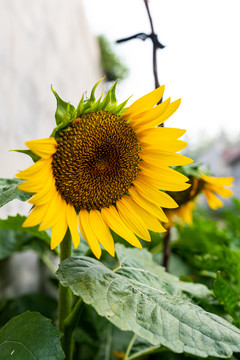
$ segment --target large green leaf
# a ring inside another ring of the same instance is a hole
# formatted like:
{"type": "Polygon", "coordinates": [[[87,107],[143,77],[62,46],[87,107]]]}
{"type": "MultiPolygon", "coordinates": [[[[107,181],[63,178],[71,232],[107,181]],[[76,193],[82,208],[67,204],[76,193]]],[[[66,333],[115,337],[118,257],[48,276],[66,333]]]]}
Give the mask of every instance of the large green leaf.
{"type": "Polygon", "coordinates": [[[61,347],[60,341],[61,333],[51,324],[50,320],[35,312],[30,312],[28,311],[11,319],[0,331],[0,359],[8,360],[12,359],[21,360],[63,360],[65,357],[61,347]]]}
{"type": "Polygon", "coordinates": [[[18,214],[15,216],[10,216],[6,219],[0,219],[0,228],[3,229],[8,230],[12,230],[26,233],[31,234],[31,235],[43,240],[49,245],[50,243],[50,237],[46,231],[38,231],[38,226],[30,227],[24,228],[26,227],[22,227],[23,222],[26,220],[26,217],[18,214]]]}
{"type": "Polygon", "coordinates": [[[3,220],[0,219],[0,260],[5,258],[11,255],[12,253],[25,250],[31,249],[41,255],[50,249],[50,237],[46,231],[38,231],[38,226],[27,228],[23,228],[22,224],[26,218],[18,214],[14,217],[10,216],[7,219],[3,220]]]}
{"type": "MultiPolygon", "coordinates": [[[[240,352],[240,330],[235,327],[225,320],[218,316],[207,312],[200,307],[185,299],[186,283],[182,287],[177,280],[157,268],[154,263],[148,263],[147,257],[145,263],[146,269],[136,267],[139,258],[139,266],[148,252],[135,249],[125,249],[117,244],[116,248],[120,261],[118,267],[114,272],[95,259],[83,256],[69,258],[62,263],[57,271],[57,275],[62,285],[70,287],[74,294],[81,296],[84,302],[93,306],[99,315],[106,317],[111,322],[122,330],[130,330],[154,345],[161,344],[178,353],[185,352],[204,357],[209,356],[230,357],[233,351],[240,352]]],[[[199,294],[199,290],[194,294],[199,294]]]]}
{"type": "Polygon", "coordinates": [[[119,266],[117,273],[129,278],[152,286],[157,289],[165,291],[170,294],[183,297],[187,297],[199,299],[211,299],[211,293],[207,287],[201,284],[196,284],[189,282],[180,281],[179,278],[166,272],[164,267],[158,265],[154,262],[150,253],[144,249],[140,251],[135,248],[127,248],[118,244],[116,246],[116,251],[119,261],[119,266]]]}
{"type": "Polygon", "coordinates": [[[22,201],[26,201],[34,194],[27,193],[22,191],[17,188],[18,185],[22,183],[22,181],[18,179],[15,178],[11,179],[7,179],[1,178],[0,181],[0,207],[4,206],[4,205],[13,200],[17,199],[22,201]]]}

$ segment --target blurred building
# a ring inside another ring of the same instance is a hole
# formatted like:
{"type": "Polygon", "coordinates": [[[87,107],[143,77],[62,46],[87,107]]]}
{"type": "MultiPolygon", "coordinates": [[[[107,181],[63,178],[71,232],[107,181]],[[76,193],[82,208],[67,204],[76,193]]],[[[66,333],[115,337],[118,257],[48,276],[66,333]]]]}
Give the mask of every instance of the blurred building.
{"type": "Polygon", "coordinates": [[[227,147],[223,153],[223,157],[228,167],[229,171],[230,174],[235,178],[234,183],[234,195],[240,199],[240,144],[229,148],[228,149],[227,147]]]}
{"type": "MultiPolygon", "coordinates": [[[[51,134],[54,124],[54,115],[56,107],[56,101],[50,89],[51,84],[63,99],[72,103],[76,106],[82,95],[86,90],[90,91],[92,86],[102,77],[98,44],[90,30],[85,15],[82,0],[43,0],[39,1],[25,0],[1,0],[0,5],[1,20],[0,25],[0,76],[1,80],[0,91],[0,141],[1,163],[1,177],[13,177],[16,172],[32,164],[31,160],[25,155],[8,151],[12,149],[25,149],[24,142],[28,140],[47,137],[51,134]]],[[[0,288],[4,288],[6,295],[38,290],[39,281],[33,267],[37,267],[37,261],[32,254],[23,254],[25,255],[12,257],[9,264],[4,264],[5,272],[1,271],[0,288]]],[[[18,213],[25,214],[30,210],[30,205],[15,201],[0,210],[0,218],[18,213]]]]}
{"type": "MultiPolygon", "coordinates": [[[[233,185],[234,196],[240,198],[240,143],[231,143],[223,134],[218,137],[212,141],[211,141],[209,145],[197,152],[197,154],[194,158],[196,162],[201,163],[204,167],[208,168],[213,176],[223,177],[227,177],[232,176],[235,178],[233,185]]],[[[225,199],[226,203],[229,204],[230,203],[230,199],[225,199]]]]}

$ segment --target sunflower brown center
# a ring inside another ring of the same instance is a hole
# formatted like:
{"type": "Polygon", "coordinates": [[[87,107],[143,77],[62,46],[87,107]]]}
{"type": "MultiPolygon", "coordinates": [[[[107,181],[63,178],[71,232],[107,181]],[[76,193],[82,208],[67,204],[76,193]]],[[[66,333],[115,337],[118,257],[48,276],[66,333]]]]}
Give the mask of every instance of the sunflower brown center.
{"type": "Polygon", "coordinates": [[[65,201],[72,204],[77,211],[84,209],[88,210],[95,209],[99,210],[103,207],[107,207],[113,204],[125,194],[138,174],[139,153],[140,149],[136,134],[131,126],[127,123],[118,115],[103,111],[83,115],[74,121],[68,130],[61,132],[57,140],[58,145],[57,150],[53,157],[52,165],[53,173],[57,190],[65,201]]]}

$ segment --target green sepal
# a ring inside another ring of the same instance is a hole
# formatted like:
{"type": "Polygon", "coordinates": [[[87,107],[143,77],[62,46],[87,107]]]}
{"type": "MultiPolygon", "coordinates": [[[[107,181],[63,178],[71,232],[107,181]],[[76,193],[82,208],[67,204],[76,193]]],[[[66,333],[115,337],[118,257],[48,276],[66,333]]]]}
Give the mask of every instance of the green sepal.
{"type": "Polygon", "coordinates": [[[123,113],[125,112],[127,108],[125,108],[126,105],[129,100],[132,96],[132,94],[129,98],[122,103],[117,106],[115,110],[116,113],[123,113]]]}
{"type": "Polygon", "coordinates": [[[84,94],[83,94],[81,99],[79,103],[75,112],[74,117],[75,119],[81,115],[84,110],[84,94]]]}
{"type": "Polygon", "coordinates": [[[30,150],[10,150],[13,151],[23,153],[30,156],[32,158],[33,162],[35,162],[39,160],[40,158],[39,156],[34,153],[30,150]]]}
{"type": "Polygon", "coordinates": [[[90,96],[90,98],[84,99],[84,93],[80,100],[76,109],[74,106],[69,103],[63,101],[59,96],[55,90],[51,87],[52,91],[55,96],[57,100],[57,107],[56,111],[55,116],[57,126],[52,132],[51,136],[55,137],[57,131],[67,128],[71,122],[82,115],[103,110],[112,113],[122,115],[126,109],[125,107],[129,99],[129,98],[120,104],[117,104],[116,94],[115,94],[118,81],[115,82],[105,96],[101,95],[99,99],[96,99],[95,94],[96,89],[100,82],[101,82],[106,78],[101,78],[93,87],[90,96]]]}
{"type": "Polygon", "coordinates": [[[109,110],[115,103],[117,106],[117,102],[115,94],[116,88],[116,87],[118,80],[112,85],[112,86],[104,98],[101,105],[101,110],[109,111],[109,110]]]}
{"type": "Polygon", "coordinates": [[[179,172],[188,177],[194,177],[198,179],[202,178],[201,177],[201,175],[206,175],[211,176],[211,174],[209,170],[205,168],[200,164],[194,164],[196,163],[182,166],[175,167],[175,170],[179,171],[179,172]]]}
{"type": "Polygon", "coordinates": [[[56,98],[57,102],[57,108],[55,114],[55,119],[57,127],[52,132],[51,136],[55,137],[56,132],[61,129],[65,128],[73,121],[73,117],[76,111],[74,106],[68,102],[63,101],[59,96],[52,86],[51,85],[51,89],[56,98]]]}
{"type": "Polygon", "coordinates": [[[97,87],[100,83],[101,82],[106,78],[104,77],[105,78],[101,78],[94,86],[91,92],[90,98],[89,100],[90,102],[94,102],[96,100],[95,96],[95,92],[97,87]]]}

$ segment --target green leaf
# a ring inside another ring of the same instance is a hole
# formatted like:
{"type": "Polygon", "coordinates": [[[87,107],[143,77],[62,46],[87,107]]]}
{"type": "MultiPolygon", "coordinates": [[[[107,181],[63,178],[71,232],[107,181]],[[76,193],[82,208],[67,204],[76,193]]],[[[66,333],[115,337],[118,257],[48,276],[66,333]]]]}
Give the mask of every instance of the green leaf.
{"type": "Polygon", "coordinates": [[[27,228],[23,228],[22,224],[26,218],[26,217],[18,214],[14,217],[10,216],[7,219],[3,220],[0,219],[0,260],[5,258],[11,255],[12,253],[25,250],[27,249],[31,249],[38,253],[41,257],[45,252],[50,250],[50,237],[46,231],[38,231],[38,226],[27,228]]]}
{"type": "Polygon", "coordinates": [[[53,318],[53,314],[54,314],[57,308],[57,303],[56,299],[48,295],[39,293],[34,293],[32,294],[27,294],[12,298],[5,298],[0,300],[0,326],[2,326],[15,316],[19,315],[27,310],[40,312],[44,316],[51,318],[53,318]]]}
{"type": "MultiPolygon", "coordinates": [[[[116,355],[125,354],[126,350],[131,339],[132,339],[133,333],[128,331],[122,331],[116,327],[105,318],[99,316],[91,306],[85,305],[81,314],[79,325],[74,331],[73,336],[74,340],[78,343],[76,345],[80,344],[78,351],[79,351],[79,358],[85,360],[101,360],[105,359],[112,360],[116,360],[116,355]]],[[[134,344],[134,351],[140,351],[138,338],[134,344]]],[[[144,350],[149,344],[143,340],[141,340],[144,350]]]]}
{"type": "Polygon", "coordinates": [[[80,233],[80,240],[81,238],[79,246],[77,248],[73,248],[72,251],[73,256],[75,256],[90,255],[88,254],[90,251],[89,246],[87,242],[81,235],[80,233]]]}
{"type": "Polygon", "coordinates": [[[29,242],[31,238],[28,234],[24,234],[17,232],[9,230],[4,230],[0,229],[0,260],[7,258],[15,252],[22,251],[23,247],[29,242]]]}
{"type": "Polygon", "coordinates": [[[38,226],[30,227],[24,228],[26,227],[22,227],[23,222],[26,220],[26,217],[18,214],[15,216],[10,216],[6,219],[0,219],[0,227],[1,229],[18,231],[30,234],[38,238],[44,240],[49,246],[50,242],[50,237],[46,231],[38,231],[38,226]]]}
{"type": "Polygon", "coordinates": [[[118,79],[123,79],[127,76],[128,70],[127,68],[118,57],[115,53],[113,48],[111,44],[105,36],[101,35],[99,37],[98,35],[98,40],[100,48],[101,56],[101,63],[103,71],[106,75],[107,81],[115,81],[118,79]]]}
{"type": "MultiPolygon", "coordinates": [[[[224,274],[224,278],[239,288],[240,284],[240,248],[237,242],[237,232],[232,230],[234,227],[231,221],[226,227],[223,227],[224,223],[222,218],[220,228],[215,218],[211,219],[208,213],[199,213],[193,217],[193,226],[179,227],[179,240],[172,242],[172,250],[180,256],[184,261],[184,262],[201,271],[202,270],[216,273],[220,270],[224,274]]],[[[238,219],[238,225],[240,222],[238,217],[238,219]]]]}
{"type": "Polygon", "coordinates": [[[116,246],[116,251],[120,264],[117,273],[136,280],[150,285],[160,290],[167,291],[169,294],[184,297],[200,299],[211,299],[212,295],[210,290],[205,286],[201,284],[195,284],[193,283],[180,281],[179,278],[166,272],[164,267],[158,265],[154,262],[150,253],[144,249],[140,251],[135,248],[127,248],[118,244],[116,246]]]}
{"type": "Polygon", "coordinates": [[[206,175],[210,175],[210,173],[208,169],[204,168],[201,164],[196,164],[194,161],[194,163],[182,166],[178,166],[177,165],[176,170],[180,172],[188,177],[194,176],[192,177],[201,178],[199,177],[203,174],[206,175]]]}
{"type": "Polygon", "coordinates": [[[6,360],[10,359],[23,360],[63,360],[65,356],[61,348],[60,339],[62,335],[51,323],[50,320],[35,312],[30,312],[28,311],[10,320],[0,331],[0,358],[6,360]]]}
{"type": "MultiPolygon", "coordinates": [[[[234,318],[236,318],[236,311],[240,311],[239,304],[239,297],[237,293],[236,292],[226,280],[222,277],[220,273],[217,273],[217,277],[213,283],[213,286],[214,294],[218,301],[224,308],[227,312],[229,314],[234,318]]],[[[237,319],[237,320],[239,324],[239,320],[237,319]]]]}
{"type": "Polygon", "coordinates": [[[39,156],[35,154],[30,150],[11,150],[13,151],[23,153],[31,157],[34,162],[38,161],[40,158],[39,156]]]}
{"type": "Polygon", "coordinates": [[[56,98],[57,102],[57,108],[55,114],[56,125],[64,124],[68,122],[68,123],[71,121],[69,121],[71,117],[74,113],[75,109],[73,105],[72,105],[68,102],[63,101],[54,89],[51,86],[51,89],[56,98]]]}
{"type": "Polygon", "coordinates": [[[76,346],[80,345],[78,350],[79,354],[79,359],[83,360],[100,359],[105,359],[105,348],[107,340],[105,335],[109,322],[104,318],[99,316],[94,309],[90,306],[85,305],[82,310],[78,328],[77,326],[73,333],[73,338],[76,343],[75,347],[76,346]],[[103,349],[101,352],[101,357],[95,355],[99,353],[99,348],[103,349]]]}
{"type": "Polygon", "coordinates": [[[230,357],[233,351],[240,352],[240,330],[235,327],[217,315],[206,312],[200,307],[184,299],[180,295],[182,291],[187,291],[177,285],[177,289],[173,295],[174,283],[169,277],[170,287],[165,280],[163,290],[160,278],[164,277],[164,272],[159,270],[158,277],[155,273],[157,268],[152,264],[146,265],[146,269],[139,269],[135,267],[137,255],[143,260],[141,254],[143,250],[134,249],[134,254],[120,245],[116,245],[118,255],[120,259],[119,267],[113,272],[99,261],[85,256],[69,258],[62,263],[57,271],[57,275],[62,285],[70,287],[74,294],[82,297],[84,302],[93,306],[99,315],[103,316],[122,330],[132,331],[152,344],[157,345],[161,344],[178,353],[185,352],[202,357],[211,356],[230,357]],[[160,282],[156,281],[159,276],[160,282]]]}
{"type": "Polygon", "coordinates": [[[0,181],[0,207],[1,207],[11,201],[17,199],[23,201],[27,201],[34,194],[24,192],[18,189],[17,186],[22,183],[22,180],[17,179],[15,178],[11,179],[7,179],[1,178],[0,181]]]}

